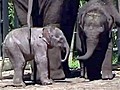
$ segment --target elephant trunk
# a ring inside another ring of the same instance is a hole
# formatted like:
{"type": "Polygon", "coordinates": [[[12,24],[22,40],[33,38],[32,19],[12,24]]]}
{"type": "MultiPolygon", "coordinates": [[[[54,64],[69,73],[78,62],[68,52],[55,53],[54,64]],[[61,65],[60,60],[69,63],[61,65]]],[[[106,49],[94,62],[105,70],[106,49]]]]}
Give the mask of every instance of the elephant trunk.
{"type": "Polygon", "coordinates": [[[98,42],[97,38],[96,40],[92,40],[92,41],[87,40],[87,44],[86,42],[87,46],[87,53],[86,51],[85,55],[78,57],[76,58],[79,60],[85,60],[91,57],[98,43],[98,42]],[[93,41],[94,41],[94,42],[93,43],[93,41]]]}
{"type": "Polygon", "coordinates": [[[67,40],[65,40],[66,44],[65,42],[64,46],[66,50],[65,58],[60,61],[64,62],[66,60],[67,60],[69,53],[69,46],[67,42],[67,40]]]}

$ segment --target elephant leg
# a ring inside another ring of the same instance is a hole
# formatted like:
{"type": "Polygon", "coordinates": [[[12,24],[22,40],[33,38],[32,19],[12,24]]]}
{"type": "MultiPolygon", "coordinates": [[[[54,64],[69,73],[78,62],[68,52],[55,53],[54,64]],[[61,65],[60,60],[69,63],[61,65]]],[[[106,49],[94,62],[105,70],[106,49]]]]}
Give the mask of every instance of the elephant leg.
{"type": "Polygon", "coordinates": [[[16,0],[12,1],[14,2],[15,9],[18,19],[19,20],[21,25],[24,26],[22,25],[27,25],[27,14],[28,4],[28,0],[16,0]]]}
{"type": "Polygon", "coordinates": [[[94,80],[98,80],[102,78],[101,71],[102,64],[105,56],[107,45],[105,46],[104,44],[105,48],[104,46],[101,50],[101,47],[99,50],[99,47],[95,50],[92,56],[87,60],[86,59],[85,65],[87,70],[87,74],[88,78],[90,81],[94,80]]]}
{"type": "Polygon", "coordinates": [[[81,78],[84,78],[85,74],[85,69],[84,62],[80,61],[79,60],[80,64],[81,74],[81,78]]]}
{"type": "Polygon", "coordinates": [[[1,57],[0,62],[0,81],[3,77],[2,76],[3,67],[4,65],[4,61],[1,57]]]}
{"type": "MultiPolygon", "coordinates": [[[[85,42],[83,35],[82,37],[82,32],[80,37],[78,34],[79,32],[77,30],[76,39],[76,49],[77,51],[79,56],[84,55],[86,51],[85,45],[86,46],[84,42],[85,42]],[[81,39],[80,40],[80,38],[81,38],[81,39]],[[82,43],[81,44],[81,42],[82,42],[82,43]]],[[[81,70],[81,76],[82,78],[86,78],[87,80],[87,73],[85,63],[85,61],[81,60],[79,61],[81,70]]]]}
{"type": "Polygon", "coordinates": [[[35,60],[34,59],[31,63],[31,71],[32,71],[31,75],[31,79],[33,83],[39,83],[40,79],[39,70],[37,68],[35,60]]]}
{"type": "Polygon", "coordinates": [[[65,78],[65,73],[64,75],[63,69],[61,63],[61,50],[58,48],[52,48],[54,49],[49,49],[48,52],[49,61],[50,67],[50,78],[54,80],[66,79],[65,78]]]}
{"type": "MultiPolygon", "coordinates": [[[[61,80],[65,79],[65,75],[61,64],[61,50],[59,48],[55,48],[55,46],[53,49],[49,49],[48,52],[49,66],[49,70],[48,74],[49,72],[49,77],[54,80],[61,80]]],[[[39,70],[35,70],[37,71],[36,74],[36,80],[39,81],[40,79],[39,74],[39,70]]]]}
{"type": "Polygon", "coordinates": [[[85,63],[84,61],[80,61],[81,74],[81,76],[79,77],[87,79],[87,73],[85,63]]]}
{"type": "Polygon", "coordinates": [[[102,65],[102,79],[106,79],[104,80],[108,79],[112,79],[114,77],[112,73],[112,40],[109,44],[105,57],[105,58],[102,65]]]}
{"type": "MultiPolygon", "coordinates": [[[[87,77],[90,81],[94,80],[98,80],[101,79],[101,67],[102,61],[98,60],[100,59],[97,60],[95,59],[100,57],[95,56],[97,57],[95,58],[88,59],[85,63],[85,64],[87,71],[87,77]]],[[[97,54],[98,54],[98,53],[97,52],[97,54]]]]}
{"type": "MultiPolygon", "coordinates": [[[[48,63],[47,56],[42,54],[42,57],[40,54],[42,53],[37,54],[37,52],[35,56],[35,60],[37,67],[37,69],[39,74],[40,80],[42,85],[47,85],[52,84],[52,79],[51,81],[48,77],[48,63]]],[[[44,52],[43,51],[43,53],[44,53],[44,52]]]]}
{"type": "Polygon", "coordinates": [[[10,60],[12,65],[13,65],[14,73],[13,82],[15,87],[16,86],[23,86],[24,88],[25,84],[23,81],[23,71],[25,67],[25,63],[26,63],[22,53],[21,54],[21,49],[20,51],[19,47],[15,46],[11,48],[8,48],[10,49],[6,51],[7,54],[10,60]]]}
{"type": "MultiPolygon", "coordinates": [[[[63,5],[62,13],[61,14],[61,18],[60,27],[64,34],[68,42],[69,46],[71,46],[71,42],[74,28],[75,23],[78,11],[79,4],[79,0],[64,0],[63,5]]],[[[66,77],[68,77],[68,78],[72,76],[71,73],[70,69],[69,68],[68,62],[69,60],[64,61],[66,62],[62,62],[63,69],[66,77]]]]}
{"type": "Polygon", "coordinates": [[[53,24],[58,27],[60,27],[61,15],[61,11],[63,7],[62,7],[64,0],[54,0],[54,3],[53,0],[47,0],[49,1],[46,0],[47,2],[46,1],[47,5],[45,5],[45,9],[43,6],[44,10],[44,13],[43,26],[50,25],[48,24],[53,24]]]}

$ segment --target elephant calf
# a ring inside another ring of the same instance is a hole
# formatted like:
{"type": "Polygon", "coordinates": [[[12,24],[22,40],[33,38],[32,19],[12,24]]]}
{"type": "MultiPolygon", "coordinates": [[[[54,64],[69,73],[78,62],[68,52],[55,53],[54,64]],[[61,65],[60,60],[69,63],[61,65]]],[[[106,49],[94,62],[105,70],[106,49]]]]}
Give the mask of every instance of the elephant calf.
{"type": "Polygon", "coordinates": [[[26,84],[23,81],[23,74],[24,68],[26,64],[27,61],[34,59],[37,65],[37,67],[39,74],[40,80],[42,85],[45,85],[52,84],[52,79],[51,81],[48,77],[48,68],[47,51],[48,49],[54,47],[60,47],[60,49],[64,50],[63,48],[67,49],[66,50],[66,54],[64,59],[65,61],[67,57],[69,52],[69,47],[65,37],[61,30],[53,26],[46,26],[42,28],[31,28],[31,43],[29,43],[29,39],[30,35],[29,29],[28,27],[24,27],[13,30],[7,35],[3,43],[3,45],[5,52],[9,58],[13,66],[14,72],[13,83],[16,85],[24,86],[26,84]],[[31,47],[31,52],[30,49],[30,45],[31,47]]]}

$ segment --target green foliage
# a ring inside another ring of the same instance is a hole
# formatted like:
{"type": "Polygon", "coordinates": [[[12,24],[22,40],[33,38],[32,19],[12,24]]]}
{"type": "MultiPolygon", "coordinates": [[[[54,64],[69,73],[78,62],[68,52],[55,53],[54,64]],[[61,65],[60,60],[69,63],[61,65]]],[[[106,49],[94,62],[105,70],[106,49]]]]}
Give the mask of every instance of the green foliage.
{"type": "Polygon", "coordinates": [[[118,50],[117,43],[118,37],[118,33],[117,29],[113,29],[112,32],[112,38],[113,50],[112,60],[112,64],[116,64],[118,61],[118,50]]]}
{"type": "Polygon", "coordinates": [[[80,5],[81,7],[87,2],[85,0],[80,0],[80,5]]]}
{"type": "Polygon", "coordinates": [[[8,14],[9,20],[9,29],[12,30],[10,29],[14,28],[14,12],[15,14],[14,7],[12,1],[13,0],[9,0],[8,5],[8,10],[9,16],[8,14]]]}
{"type": "Polygon", "coordinates": [[[74,58],[71,60],[69,60],[69,67],[72,69],[76,69],[80,67],[79,61],[74,58]]]}
{"type": "Polygon", "coordinates": [[[113,51],[114,51],[118,50],[117,45],[118,34],[117,36],[118,32],[117,29],[113,29],[112,32],[112,39],[113,47],[113,51]]]}
{"type": "MultiPolygon", "coordinates": [[[[72,69],[76,69],[80,68],[80,64],[78,60],[75,59],[76,55],[72,60],[69,60],[69,67],[72,69]]],[[[113,52],[112,59],[112,63],[113,65],[118,63],[118,52],[113,52]]]]}
{"type": "Polygon", "coordinates": [[[118,52],[113,52],[112,59],[112,64],[117,64],[118,62],[118,52]]]}

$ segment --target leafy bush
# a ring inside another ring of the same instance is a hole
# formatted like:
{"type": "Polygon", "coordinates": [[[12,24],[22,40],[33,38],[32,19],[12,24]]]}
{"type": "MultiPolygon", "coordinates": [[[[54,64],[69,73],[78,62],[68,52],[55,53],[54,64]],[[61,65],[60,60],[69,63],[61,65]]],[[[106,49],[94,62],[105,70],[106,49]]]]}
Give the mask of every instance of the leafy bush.
{"type": "Polygon", "coordinates": [[[69,67],[72,69],[76,69],[80,67],[80,65],[79,61],[74,58],[71,60],[69,60],[69,67]]]}
{"type": "Polygon", "coordinates": [[[118,52],[113,52],[112,59],[112,64],[117,64],[118,62],[118,52]]]}
{"type": "Polygon", "coordinates": [[[12,30],[10,29],[14,28],[14,20],[15,22],[14,17],[14,12],[15,14],[14,7],[12,1],[13,0],[9,0],[8,5],[8,10],[9,16],[8,14],[9,20],[9,29],[12,30]]]}

